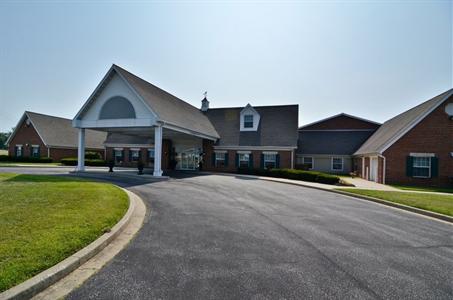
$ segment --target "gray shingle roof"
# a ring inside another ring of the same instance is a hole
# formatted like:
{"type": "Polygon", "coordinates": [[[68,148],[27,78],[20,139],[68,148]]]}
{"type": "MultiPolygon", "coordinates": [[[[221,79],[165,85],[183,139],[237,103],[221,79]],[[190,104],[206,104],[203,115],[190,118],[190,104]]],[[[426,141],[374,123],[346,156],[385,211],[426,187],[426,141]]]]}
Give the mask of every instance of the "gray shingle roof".
{"type": "Polygon", "coordinates": [[[105,142],[105,144],[125,144],[146,145],[150,145],[154,144],[154,140],[151,138],[149,138],[141,136],[130,135],[117,133],[109,133],[105,142]]]}
{"type": "Polygon", "coordinates": [[[113,69],[117,71],[136,91],[147,103],[156,114],[161,121],[203,134],[215,138],[219,138],[219,135],[207,117],[197,108],[165,91],[142,79],[122,68],[115,65],[113,65],[113,69]]]}
{"type": "Polygon", "coordinates": [[[357,155],[381,153],[395,141],[397,140],[417,124],[428,114],[453,94],[453,88],[447,91],[391,119],[385,122],[354,154],[357,155]]]}
{"type": "Polygon", "coordinates": [[[297,153],[302,154],[343,155],[352,155],[374,132],[374,130],[352,131],[330,131],[326,130],[320,131],[305,131],[301,130],[299,133],[299,137],[297,153]]]}
{"type": "Polygon", "coordinates": [[[205,113],[221,137],[218,141],[216,145],[221,146],[277,146],[296,147],[298,138],[297,134],[298,124],[298,105],[284,105],[282,106],[263,106],[253,107],[260,115],[260,122],[257,131],[240,131],[240,113],[243,107],[227,108],[218,108],[210,109],[205,113]]]}
{"type": "MultiPolygon", "coordinates": [[[[72,127],[72,120],[63,118],[26,111],[25,114],[31,121],[35,129],[43,140],[43,143],[50,147],[78,148],[78,129],[72,127]]],[[[86,148],[99,149],[103,149],[104,147],[103,143],[106,138],[106,133],[92,130],[86,130],[85,137],[86,148]]]]}

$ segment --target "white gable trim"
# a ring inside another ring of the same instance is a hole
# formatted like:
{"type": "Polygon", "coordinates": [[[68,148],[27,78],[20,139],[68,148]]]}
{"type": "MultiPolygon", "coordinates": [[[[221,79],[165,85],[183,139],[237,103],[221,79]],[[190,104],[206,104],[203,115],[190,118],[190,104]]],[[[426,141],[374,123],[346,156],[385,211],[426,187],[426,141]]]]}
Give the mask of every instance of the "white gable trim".
{"type": "Polygon", "coordinates": [[[112,65],[111,67],[98,85],[88,99],[81,108],[73,119],[72,124],[73,122],[73,127],[80,127],[80,122],[79,118],[86,110],[91,103],[96,100],[96,96],[103,90],[108,83],[107,81],[113,76],[114,71],[118,76],[126,85],[137,97],[145,106],[157,120],[161,119],[158,116],[151,108],[148,104],[140,95],[130,84],[122,75],[119,71],[116,70],[115,65],[112,65]]]}
{"type": "Polygon", "coordinates": [[[248,105],[242,109],[240,113],[240,131],[257,131],[258,129],[259,124],[260,120],[260,115],[250,104],[246,104],[248,105]],[[253,117],[253,127],[247,129],[244,125],[244,116],[246,115],[250,115],[250,113],[253,117]]]}
{"type": "Polygon", "coordinates": [[[24,112],[24,113],[17,124],[14,130],[9,137],[5,143],[8,146],[8,148],[10,143],[13,138],[17,133],[21,126],[21,125],[25,120],[25,118],[29,118],[28,119],[37,133],[39,137],[45,146],[48,147],[48,145],[39,132],[37,127],[35,125],[30,117],[27,113],[28,112],[24,112]]]}
{"type": "Polygon", "coordinates": [[[390,147],[407,133],[411,130],[418,124],[426,117],[430,114],[442,104],[451,96],[453,95],[453,89],[435,105],[425,113],[421,115],[417,118],[410,124],[391,139],[385,143],[382,149],[378,150],[378,154],[382,154],[390,147]]]}

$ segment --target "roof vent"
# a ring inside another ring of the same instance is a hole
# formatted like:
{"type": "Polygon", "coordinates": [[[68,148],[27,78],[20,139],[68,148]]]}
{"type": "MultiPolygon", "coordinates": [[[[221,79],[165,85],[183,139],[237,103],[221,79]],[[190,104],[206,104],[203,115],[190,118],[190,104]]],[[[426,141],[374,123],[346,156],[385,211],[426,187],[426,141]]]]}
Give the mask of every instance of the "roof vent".
{"type": "Polygon", "coordinates": [[[446,105],[445,110],[445,111],[451,120],[453,119],[453,103],[450,103],[446,105]]]}
{"type": "Polygon", "coordinates": [[[209,108],[209,101],[207,99],[207,92],[205,92],[204,95],[204,99],[202,101],[201,111],[206,112],[209,108]]]}

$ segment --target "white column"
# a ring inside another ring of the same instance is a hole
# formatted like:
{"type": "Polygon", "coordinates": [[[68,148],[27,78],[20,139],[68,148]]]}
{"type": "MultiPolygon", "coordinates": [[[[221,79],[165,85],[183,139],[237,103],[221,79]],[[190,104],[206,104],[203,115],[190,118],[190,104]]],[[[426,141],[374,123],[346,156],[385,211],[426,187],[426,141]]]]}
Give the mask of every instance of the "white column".
{"type": "Polygon", "coordinates": [[[155,127],[154,142],[154,155],[155,153],[154,162],[154,171],[153,175],[156,176],[162,176],[161,164],[162,160],[162,127],[163,126],[159,125],[155,127]]]}
{"type": "Polygon", "coordinates": [[[85,166],[84,162],[85,158],[85,129],[83,128],[79,128],[78,143],[78,160],[77,171],[83,171],[85,170],[85,166]]]}

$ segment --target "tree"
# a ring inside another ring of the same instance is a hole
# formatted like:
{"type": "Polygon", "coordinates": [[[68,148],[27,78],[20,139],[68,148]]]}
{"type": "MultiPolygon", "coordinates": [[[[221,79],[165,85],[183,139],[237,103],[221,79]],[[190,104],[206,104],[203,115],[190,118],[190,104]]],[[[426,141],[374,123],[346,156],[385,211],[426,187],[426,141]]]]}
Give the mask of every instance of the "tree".
{"type": "Polygon", "coordinates": [[[6,142],[9,137],[12,133],[12,131],[8,131],[10,132],[0,132],[0,149],[7,149],[6,142]]]}

